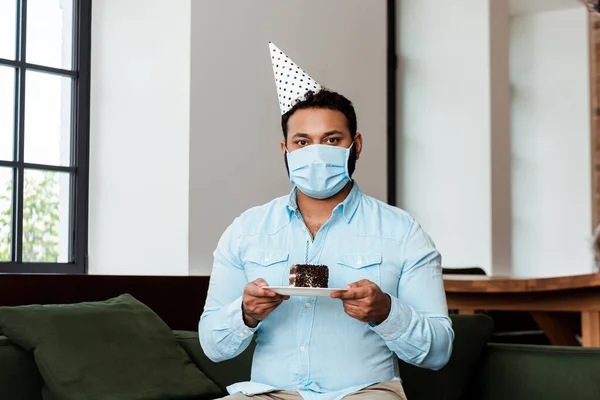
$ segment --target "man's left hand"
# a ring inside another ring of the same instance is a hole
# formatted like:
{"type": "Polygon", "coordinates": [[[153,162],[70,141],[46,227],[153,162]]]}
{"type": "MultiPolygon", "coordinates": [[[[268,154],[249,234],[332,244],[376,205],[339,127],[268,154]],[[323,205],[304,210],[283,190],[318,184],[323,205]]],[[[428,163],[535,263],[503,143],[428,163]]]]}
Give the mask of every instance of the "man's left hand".
{"type": "Polygon", "coordinates": [[[391,297],[385,293],[374,283],[365,279],[360,281],[347,285],[347,291],[336,291],[331,294],[331,298],[338,298],[342,300],[345,312],[351,317],[366,323],[381,323],[387,319],[391,309],[391,297]]]}

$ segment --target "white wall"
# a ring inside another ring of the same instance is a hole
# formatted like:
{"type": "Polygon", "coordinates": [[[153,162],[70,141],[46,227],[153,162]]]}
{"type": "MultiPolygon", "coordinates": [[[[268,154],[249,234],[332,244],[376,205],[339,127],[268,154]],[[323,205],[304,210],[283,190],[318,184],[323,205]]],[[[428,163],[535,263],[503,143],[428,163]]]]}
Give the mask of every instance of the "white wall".
{"type": "Polygon", "coordinates": [[[581,8],[581,3],[577,0],[510,0],[510,9],[512,15],[535,13],[576,8],[581,8]]]}
{"type": "Polygon", "coordinates": [[[212,253],[219,237],[230,222],[244,210],[287,193],[290,189],[279,144],[282,136],[279,124],[280,117],[267,42],[271,39],[321,83],[348,96],[356,104],[359,126],[365,140],[365,149],[357,168],[356,177],[365,192],[383,200],[386,196],[386,59],[385,2],[366,2],[359,0],[284,2],[273,0],[248,1],[132,0],[95,0],[93,10],[90,203],[90,274],[151,274],[168,275],[209,274],[212,266],[212,253]]]}
{"type": "MultiPolygon", "coordinates": [[[[494,221],[510,215],[510,197],[501,198],[492,206],[491,180],[495,165],[505,165],[501,150],[492,159],[491,142],[507,148],[504,158],[508,157],[509,141],[508,122],[508,5],[506,1],[495,0],[493,7],[486,1],[456,0],[444,1],[400,0],[398,9],[400,67],[399,72],[399,109],[398,174],[400,181],[398,194],[400,205],[412,214],[430,234],[443,255],[444,267],[480,266],[489,273],[507,270],[506,251],[510,260],[510,225],[494,226],[494,221]],[[496,240],[506,254],[494,255],[492,244],[496,240]],[[492,66],[492,50],[506,52],[506,56],[497,58],[492,66]],[[500,17],[493,23],[489,22],[495,12],[500,17]]],[[[510,180],[504,179],[506,190],[510,191],[510,180]]]]}
{"type": "Polygon", "coordinates": [[[518,276],[559,276],[592,272],[592,256],[590,244],[591,226],[590,125],[587,14],[583,7],[574,9],[524,15],[513,18],[511,32],[511,70],[513,93],[512,109],[513,253],[513,273],[518,276]]]}
{"type": "Polygon", "coordinates": [[[192,46],[190,172],[190,273],[195,274],[209,274],[212,267],[212,253],[222,232],[243,210],[288,193],[290,188],[279,143],[282,138],[279,110],[268,47],[270,39],[320,83],[345,95],[354,102],[358,116],[359,130],[363,133],[365,145],[355,176],[364,192],[386,201],[386,5],[384,1],[343,0],[288,2],[274,0],[192,1],[192,46]]]}
{"type": "Polygon", "coordinates": [[[95,0],[93,9],[91,107],[89,253],[89,270],[91,274],[184,275],[188,274],[189,142],[190,49],[190,0],[95,0]]]}
{"type": "Polygon", "coordinates": [[[399,194],[401,205],[414,215],[431,234],[441,251],[445,267],[480,266],[489,274],[525,277],[549,277],[593,272],[591,245],[591,209],[589,72],[587,14],[582,6],[561,1],[479,1],[401,0],[399,12],[400,87],[399,194]]]}
{"type": "MultiPolygon", "coordinates": [[[[217,238],[234,217],[247,208],[288,192],[289,186],[278,144],[281,137],[278,107],[266,43],[271,39],[320,82],[347,95],[355,103],[366,147],[355,176],[366,192],[385,201],[385,2],[351,0],[294,2],[229,0],[217,2],[149,0],[95,0],[93,14],[90,209],[90,272],[97,274],[209,274],[217,238]]],[[[512,260],[514,273],[525,277],[562,275],[591,272],[590,229],[589,120],[585,24],[582,9],[514,17],[512,27],[513,135],[507,135],[503,87],[505,46],[503,21],[491,17],[504,12],[498,2],[461,0],[428,2],[401,0],[399,6],[400,87],[399,200],[429,231],[443,253],[445,266],[481,265],[490,273],[503,272],[502,257],[512,260]],[[504,244],[506,229],[512,229],[513,239],[504,244]],[[501,169],[513,173],[506,179],[501,169]]]]}

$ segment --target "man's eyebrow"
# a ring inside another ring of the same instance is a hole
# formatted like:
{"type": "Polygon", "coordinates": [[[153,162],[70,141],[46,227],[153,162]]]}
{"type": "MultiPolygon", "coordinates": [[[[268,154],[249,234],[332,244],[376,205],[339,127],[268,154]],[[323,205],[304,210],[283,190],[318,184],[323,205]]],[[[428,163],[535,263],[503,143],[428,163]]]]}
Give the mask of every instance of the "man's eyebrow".
{"type": "MultiPolygon", "coordinates": [[[[325,132],[322,137],[326,137],[338,134],[344,134],[340,131],[336,130],[332,130],[332,131],[325,132]]],[[[297,138],[295,137],[302,138],[308,138],[311,136],[307,134],[299,132],[292,135],[293,138],[297,138]]]]}
{"type": "Polygon", "coordinates": [[[292,135],[292,137],[296,137],[309,138],[309,135],[305,133],[296,133],[292,135]]]}
{"type": "Polygon", "coordinates": [[[324,137],[326,137],[338,134],[344,134],[340,131],[336,130],[334,130],[324,133],[324,137]]]}

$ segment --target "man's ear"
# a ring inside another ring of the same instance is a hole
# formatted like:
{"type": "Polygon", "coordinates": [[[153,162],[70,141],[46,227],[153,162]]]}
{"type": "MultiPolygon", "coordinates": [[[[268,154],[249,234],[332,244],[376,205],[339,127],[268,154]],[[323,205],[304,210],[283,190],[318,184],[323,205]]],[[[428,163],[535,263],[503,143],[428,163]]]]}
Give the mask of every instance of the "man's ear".
{"type": "Polygon", "coordinates": [[[354,137],[354,146],[356,150],[356,159],[359,160],[363,145],[363,139],[361,133],[357,132],[355,136],[354,137]]]}
{"type": "Polygon", "coordinates": [[[280,143],[280,145],[281,149],[284,154],[286,153],[286,141],[284,140],[283,139],[280,143]]]}

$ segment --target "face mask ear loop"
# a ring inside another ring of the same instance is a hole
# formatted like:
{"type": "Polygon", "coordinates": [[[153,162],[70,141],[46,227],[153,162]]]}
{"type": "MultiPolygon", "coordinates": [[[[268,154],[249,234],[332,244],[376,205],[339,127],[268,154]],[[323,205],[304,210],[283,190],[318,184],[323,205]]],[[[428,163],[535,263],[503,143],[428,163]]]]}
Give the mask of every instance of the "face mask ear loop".
{"type": "Polygon", "coordinates": [[[345,165],[345,172],[346,176],[350,178],[349,169],[349,159],[352,147],[353,147],[355,142],[353,141],[351,145],[347,150],[347,155],[345,165]]]}

